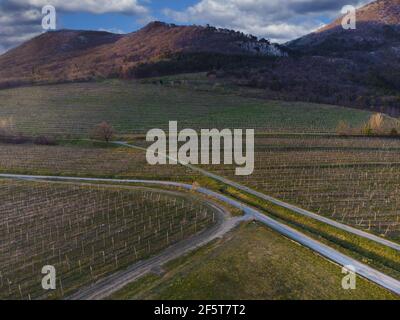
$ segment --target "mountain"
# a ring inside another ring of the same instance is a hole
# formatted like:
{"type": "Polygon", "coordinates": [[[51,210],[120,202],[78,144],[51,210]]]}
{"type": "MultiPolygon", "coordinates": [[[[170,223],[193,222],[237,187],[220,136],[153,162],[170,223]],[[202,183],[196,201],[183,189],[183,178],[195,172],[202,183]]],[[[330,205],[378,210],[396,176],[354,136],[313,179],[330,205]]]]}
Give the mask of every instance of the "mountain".
{"type": "MultiPolygon", "coordinates": [[[[356,14],[357,22],[355,30],[344,30],[341,24],[343,16],[315,32],[285,44],[291,53],[291,57],[277,60],[266,70],[251,70],[248,74],[246,84],[263,89],[265,97],[277,99],[311,101],[320,103],[335,104],[384,112],[394,116],[400,116],[400,0],[378,0],[358,9],[356,14]]],[[[242,75],[238,81],[244,83],[242,75]]]]}
{"type": "Polygon", "coordinates": [[[255,37],[238,32],[210,27],[190,26],[180,26],[158,22],[152,22],[141,30],[125,35],[118,35],[105,32],[77,31],[64,30],[45,33],[10,51],[0,57],[0,87],[34,83],[44,83],[88,80],[96,78],[123,77],[134,77],[138,68],[144,73],[143,67],[180,57],[180,65],[172,64],[184,69],[182,56],[190,55],[209,54],[227,56],[247,56],[251,57],[270,56],[281,56],[286,54],[279,46],[271,44],[266,39],[259,40],[255,37]]]}
{"type": "Polygon", "coordinates": [[[76,59],[80,56],[84,54],[100,47],[109,45],[121,39],[121,36],[105,32],[83,31],[68,31],[65,30],[45,33],[0,56],[0,87],[17,85],[56,79],[60,79],[65,76],[68,79],[73,77],[75,71],[68,62],[76,59]]]}
{"type": "Polygon", "coordinates": [[[345,30],[342,26],[343,16],[317,31],[287,44],[290,49],[309,54],[314,54],[334,56],[348,56],[353,53],[360,52],[370,55],[371,61],[378,60],[383,53],[390,54],[395,58],[400,58],[400,0],[378,0],[356,10],[356,30],[345,30]]]}
{"type": "Polygon", "coordinates": [[[197,26],[180,26],[158,22],[151,23],[139,31],[124,35],[118,35],[106,32],[72,31],[64,30],[45,33],[10,51],[0,57],[0,88],[21,85],[82,81],[107,78],[137,78],[173,74],[217,70],[216,75],[239,86],[257,87],[262,98],[332,104],[374,110],[400,117],[400,0],[377,0],[357,10],[357,30],[344,30],[341,24],[343,16],[315,32],[281,46],[262,39],[231,30],[197,26]]]}

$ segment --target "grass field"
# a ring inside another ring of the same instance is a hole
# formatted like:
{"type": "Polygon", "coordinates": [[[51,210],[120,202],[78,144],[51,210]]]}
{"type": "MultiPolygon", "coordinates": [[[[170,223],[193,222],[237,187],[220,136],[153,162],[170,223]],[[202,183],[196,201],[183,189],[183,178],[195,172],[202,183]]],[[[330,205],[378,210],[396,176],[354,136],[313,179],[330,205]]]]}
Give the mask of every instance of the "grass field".
{"type": "Polygon", "coordinates": [[[177,120],[181,126],[195,129],[204,128],[254,128],[261,132],[334,132],[340,120],[345,120],[357,127],[370,117],[369,112],[338,107],[296,102],[297,103],[278,102],[242,97],[234,93],[223,94],[213,91],[201,91],[183,87],[175,88],[161,85],[143,84],[136,82],[107,81],[96,83],[81,83],[0,90],[0,120],[11,119],[18,131],[28,134],[62,135],[85,136],[94,126],[103,121],[109,121],[119,133],[144,133],[153,128],[167,128],[169,121],[177,120]]]}
{"type": "Polygon", "coordinates": [[[46,299],[63,298],[83,286],[93,283],[107,275],[157,253],[169,246],[209,227],[215,223],[215,209],[194,198],[173,193],[161,192],[148,189],[129,189],[98,186],[24,182],[0,179],[0,299],[46,299]],[[41,287],[42,276],[41,271],[44,265],[52,265],[57,269],[57,291],[44,291],[41,287]]]}
{"type": "Polygon", "coordinates": [[[310,251],[296,244],[258,224],[251,223],[242,226],[224,240],[201,249],[194,254],[189,255],[167,265],[163,275],[149,275],[130,285],[113,295],[111,299],[199,299],[269,299],[274,300],[297,299],[397,299],[394,295],[360,278],[357,279],[356,290],[343,290],[341,284],[343,276],[339,267],[314,254],[310,251]]]}
{"type": "Polygon", "coordinates": [[[336,137],[326,138],[306,136],[300,137],[292,136],[291,138],[279,137],[261,137],[256,140],[255,171],[250,177],[236,177],[232,168],[211,165],[209,169],[279,199],[334,219],[396,240],[400,240],[400,189],[399,185],[400,177],[400,139],[362,138],[344,138],[336,137]]]}

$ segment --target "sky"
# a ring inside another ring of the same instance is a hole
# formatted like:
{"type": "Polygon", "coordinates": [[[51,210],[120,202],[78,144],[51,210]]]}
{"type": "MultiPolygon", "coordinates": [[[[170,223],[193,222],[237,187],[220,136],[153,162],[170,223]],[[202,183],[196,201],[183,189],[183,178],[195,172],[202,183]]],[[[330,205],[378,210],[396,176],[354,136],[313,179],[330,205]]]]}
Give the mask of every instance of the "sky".
{"type": "Polygon", "coordinates": [[[300,37],[317,29],[340,15],[342,7],[346,5],[360,6],[372,0],[178,0],[174,1],[160,0],[0,0],[0,54],[44,32],[42,28],[42,7],[49,4],[55,7],[57,20],[57,29],[104,30],[116,33],[127,33],[135,31],[155,20],[185,25],[190,24],[204,25],[208,24],[218,27],[233,29],[281,43],[300,37]]]}

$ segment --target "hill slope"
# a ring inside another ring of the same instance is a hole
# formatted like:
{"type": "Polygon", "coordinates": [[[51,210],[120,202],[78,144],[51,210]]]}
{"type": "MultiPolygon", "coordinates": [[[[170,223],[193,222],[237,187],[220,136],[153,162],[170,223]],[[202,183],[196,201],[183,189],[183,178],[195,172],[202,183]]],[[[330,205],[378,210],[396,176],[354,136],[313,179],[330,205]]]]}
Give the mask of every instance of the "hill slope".
{"type": "Polygon", "coordinates": [[[343,17],[341,17],[330,24],[313,33],[296,40],[288,43],[288,47],[294,50],[298,50],[304,53],[320,54],[325,55],[336,55],[347,56],[352,51],[356,51],[370,54],[371,61],[377,61],[383,50],[387,53],[399,58],[400,56],[400,0],[378,0],[358,9],[356,13],[357,23],[355,30],[344,30],[341,25],[343,17]]]}
{"type": "Polygon", "coordinates": [[[264,89],[268,98],[319,102],[371,109],[395,116],[400,116],[400,0],[378,0],[357,10],[357,30],[344,30],[341,25],[342,17],[318,31],[286,44],[293,54],[291,58],[276,61],[271,68],[265,71],[261,69],[249,72],[248,77],[248,84],[264,89]]]}
{"type": "Polygon", "coordinates": [[[52,79],[61,78],[65,74],[73,75],[75,70],[71,66],[71,62],[81,55],[94,50],[100,47],[109,45],[121,39],[121,36],[105,32],[83,31],[71,31],[64,30],[60,31],[45,33],[0,56],[0,86],[10,86],[27,83],[44,81],[52,79]]]}
{"type": "Polygon", "coordinates": [[[277,47],[265,40],[259,41],[254,37],[238,32],[207,27],[191,26],[178,26],[157,22],[153,22],[137,32],[124,35],[119,35],[103,32],[65,31],[52,32],[44,34],[7,53],[0,57],[0,87],[31,83],[42,83],[87,80],[99,77],[131,77],[134,73],[135,68],[144,63],[155,62],[168,58],[180,53],[209,53],[226,55],[273,56],[286,54],[277,47]]]}
{"type": "Polygon", "coordinates": [[[288,43],[285,48],[236,31],[196,26],[179,26],[157,22],[151,23],[139,31],[125,35],[116,35],[103,32],[61,31],[44,34],[7,53],[0,57],[0,88],[25,84],[33,84],[84,81],[101,78],[131,78],[217,70],[217,76],[230,80],[239,85],[262,89],[261,97],[270,99],[312,102],[348,106],[384,112],[394,116],[400,116],[400,0],[378,0],[357,10],[357,30],[344,30],[341,25],[342,17],[316,32],[288,43]],[[271,56],[284,58],[276,59],[266,58],[271,56]]]}

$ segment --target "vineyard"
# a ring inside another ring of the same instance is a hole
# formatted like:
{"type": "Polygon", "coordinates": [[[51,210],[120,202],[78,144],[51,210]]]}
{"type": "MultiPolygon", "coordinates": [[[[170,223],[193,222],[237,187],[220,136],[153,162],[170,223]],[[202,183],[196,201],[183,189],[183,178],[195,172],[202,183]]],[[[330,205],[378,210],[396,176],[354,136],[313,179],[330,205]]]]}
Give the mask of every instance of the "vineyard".
{"type": "Polygon", "coordinates": [[[159,179],[166,180],[180,180],[189,175],[194,176],[195,174],[180,166],[172,166],[168,165],[156,166],[152,166],[147,163],[144,152],[125,148],[111,148],[71,146],[52,146],[18,145],[0,144],[0,171],[8,173],[32,174],[49,175],[111,177],[159,179]]]}
{"type": "Polygon", "coordinates": [[[338,107],[306,103],[271,101],[242,97],[232,93],[224,94],[213,91],[204,91],[181,87],[177,88],[165,85],[143,84],[131,81],[106,81],[95,83],[80,83],[9,89],[0,91],[0,120],[11,120],[17,131],[27,134],[39,134],[61,136],[86,136],[93,127],[103,121],[108,121],[120,133],[144,133],[153,128],[166,129],[169,121],[176,120],[184,128],[200,129],[205,128],[252,128],[265,132],[334,132],[340,120],[344,120],[355,126],[359,126],[369,118],[369,112],[338,107]]]}
{"type": "Polygon", "coordinates": [[[396,139],[362,138],[337,138],[303,137],[280,138],[276,137],[263,137],[256,140],[255,169],[253,175],[246,177],[235,177],[232,168],[215,166],[209,169],[281,200],[336,220],[400,241],[400,140],[396,139]]]}
{"type": "Polygon", "coordinates": [[[159,252],[172,244],[180,241],[213,225],[216,219],[215,210],[210,206],[194,198],[173,193],[155,191],[150,189],[129,189],[120,187],[27,182],[8,180],[0,180],[0,299],[53,299],[66,297],[82,286],[92,284],[106,275],[124,268],[159,252]],[[53,291],[44,291],[41,286],[42,276],[41,272],[44,265],[54,265],[57,273],[57,289],[53,291]]]}

